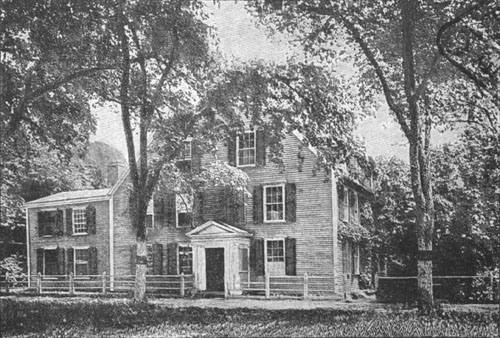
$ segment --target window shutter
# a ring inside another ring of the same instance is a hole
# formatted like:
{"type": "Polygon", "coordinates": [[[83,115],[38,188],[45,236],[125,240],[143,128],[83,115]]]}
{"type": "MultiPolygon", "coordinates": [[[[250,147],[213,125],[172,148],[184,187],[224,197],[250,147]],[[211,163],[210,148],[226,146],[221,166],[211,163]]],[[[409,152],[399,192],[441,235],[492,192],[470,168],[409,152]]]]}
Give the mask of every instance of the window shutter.
{"type": "Polygon", "coordinates": [[[58,208],[56,215],[55,223],[56,221],[55,228],[55,236],[63,236],[64,230],[64,219],[63,210],[59,209],[58,208]]]}
{"type": "Polygon", "coordinates": [[[343,273],[346,274],[350,273],[348,265],[349,255],[348,250],[348,246],[347,241],[343,241],[342,244],[342,257],[343,269],[343,273]]]}
{"type": "Polygon", "coordinates": [[[170,275],[177,275],[177,248],[178,244],[174,242],[175,243],[168,243],[167,246],[167,274],[170,275]]]}
{"type": "Polygon", "coordinates": [[[65,273],[65,253],[63,248],[57,247],[57,271],[59,275],[64,275],[65,273]]]}
{"type": "Polygon", "coordinates": [[[73,217],[72,210],[73,209],[69,208],[67,209],[66,210],[66,235],[67,235],[71,236],[73,233],[73,217]]]}
{"type": "Polygon", "coordinates": [[[88,206],[87,206],[85,211],[86,215],[86,220],[87,232],[90,234],[96,234],[96,210],[95,206],[91,205],[90,205],[88,206]]]}
{"type": "Polygon", "coordinates": [[[295,183],[287,183],[285,187],[286,201],[286,218],[285,218],[287,222],[295,222],[296,220],[296,187],[295,183]]]}
{"type": "Polygon", "coordinates": [[[165,206],[166,224],[168,226],[175,227],[176,225],[176,197],[175,193],[168,193],[166,196],[165,206]]]}
{"type": "Polygon", "coordinates": [[[256,130],[256,161],[258,166],[262,166],[266,164],[266,150],[265,135],[264,131],[260,130],[256,130]]]}
{"type": "Polygon", "coordinates": [[[153,198],[154,220],[154,227],[157,228],[161,228],[164,223],[165,208],[164,204],[164,200],[162,196],[158,194],[154,194],[153,198]]]}
{"type": "Polygon", "coordinates": [[[193,139],[191,143],[191,148],[192,152],[191,157],[191,169],[193,173],[199,173],[201,170],[201,165],[202,151],[200,146],[200,142],[197,141],[193,139]]]}
{"type": "Polygon", "coordinates": [[[288,276],[295,276],[296,274],[296,240],[297,239],[289,237],[285,238],[285,274],[288,276]]]}
{"type": "Polygon", "coordinates": [[[95,247],[90,247],[89,250],[89,274],[94,276],[98,275],[98,261],[97,248],[95,247]]]}
{"type": "Polygon", "coordinates": [[[43,259],[44,249],[42,248],[37,248],[36,253],[36,258],[37,270],[36,268],[37,273],[39,273],[43,274],[43,259]]]}
{"type": "Polygon", "coordinates": [[[200,225],[204,223],[203,202],[203,193],[201,192],[196,192],[194,200],[193,210],[194,214],[194,225],[195,227],[200,225]]]}
{"type": "Polygon", "coordinates": [[[228,138],[227,137],[228,155],[228,161],[229,165],[234,166],[236,166],[236,155],[237,157],[236,150],[236,145],[237,137],[235,132],[231,132],[228,138]]]}
{"type": "Polygon", "coordinates": [[[131,275],[135,275],[136,271],[136,262],[137,250],[137,246],[136,244],[132,244],[130,248],[130,267],[131,275]]]}
{"type": "Polygon", "coordinates": [[[72,272],[75,273],[74,268],[74,249],[72,248],[68,248],[67,251],[67,269],[66,271],[68,275],[72,272]]]}
{"type": "Polygon", "coordinates": [[[264,249],[264,238],[255,238],[252,242],[250,248],[250,266],[253,273],[257,276],[262,276],[265,274],[264,249]]]}
{"type": "Polygon", "coordinates": [[[163,247],[161,244],[157,243],[153,243],[153,274],[156,275],[162,275],[163,273],[163,247]]]}
{"type": "Polygon", "coordinates": [[[338,206],[339,218],[340,220],[344,220],[345,218],[345,205],[344,186],[340,184],[337,186],[338,202],[338,206]]]}
{"type": "Polygon", "coordinates": [[[38,224],[38,234],[40,237],[45,235],[46,219],[46,213],[44,212],[38,212],[37,216],[38,216],[37,222],[38,224]]]}
{"type": "Polygon", "coordinates": [[[259,224],[259,223],[263,223],[263,187],[261,186],[255,186],[253,192],[253,209],[254,223],[259,224]]]}

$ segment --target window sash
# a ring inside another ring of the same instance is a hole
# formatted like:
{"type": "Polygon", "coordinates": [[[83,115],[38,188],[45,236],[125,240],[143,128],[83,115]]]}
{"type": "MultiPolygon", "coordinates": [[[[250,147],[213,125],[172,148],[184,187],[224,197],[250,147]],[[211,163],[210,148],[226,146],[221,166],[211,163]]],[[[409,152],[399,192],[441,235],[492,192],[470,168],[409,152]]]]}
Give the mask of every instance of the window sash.
{"type": "Polygon", "coordinates": [[[249,131],[237,136],[236,144],[237,150],[237,157],[236,155],[237,162],[237,166],[254,166],[256,163],[256,138],[255,131],[249,131]]]}
{"type": "Polygon", "coordinates": [[[178,248],[178,252],[179,272],[180,274],[191,275],[193,272],[192,267],[193,269],[193,260],[192,247],[187,245],[179,245],[178,248]]]}
{"type": "Polygon", "coordinates": [[[76,234],[84,234],[88,233],[88,231],[86,221],[86,210],[84,209],[73,209],[73,233],[76,234]]]}
{"type": "Polygon", "coordinates": [[[188,222],[191,218],[193,210],[193,199],[191,195],[185,194],[176,194],[176,227],[186,227],[191,226],[191,222],[188,222]]]}
{"type": "Polygon", "coordinates": [[[286,207],[285,199],[285,187],[282,183],[282,185],[268,186],[264,186],[264,197],[263,195],[264,204],[263,202],[264,208],[263,212],[264,214],[264,222],[280,222],[285,221],[285,205],[286,207]]]}
{"type": "Polygon", "coordinates": [[[266,242],[266,246],[267,262],[283,262],[285,261],[285,257],[284,242],[283,240],[267,240],[266,242]]]}
{"type": "Polygon", "coordinates": [[[74,248],[74,274],[75,276],[82,275],[88,275],[89,273],[89,252],[88,248],[74,248]]]}

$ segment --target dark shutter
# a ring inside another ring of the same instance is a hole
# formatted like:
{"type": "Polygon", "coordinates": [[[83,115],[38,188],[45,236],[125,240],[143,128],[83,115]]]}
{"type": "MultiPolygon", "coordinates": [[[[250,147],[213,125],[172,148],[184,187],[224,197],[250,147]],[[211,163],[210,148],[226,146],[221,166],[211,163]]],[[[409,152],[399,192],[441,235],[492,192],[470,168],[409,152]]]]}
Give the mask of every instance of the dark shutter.
{"type": "Polygon", "coordinates": [[[137,250],[137,246],[136,244],[132,244],[130,248],[130,267],[131,275],[135,275],[136,271],[136,262],[137,250]]]}
{"type": "Polygon", "coordinates": [[[66,209],[66,235],[71,236],[73,233],[73,215],[72,210],[73,209],[70,208],[66,209]]]}
{"type": "Polygon", "coordinates": [[[64,210],[58,209],[56,213],[55,222],[55,231],[54,235],[57,236],[63,236],[64,232],[64,218],[63,211],[64,210]]]}
{"type": "Polygon", "coordinates": [[[345,218],[345,213],[344,204],[345,200],[344,191],[344,186],[340,184],[337,187],[338,200],[339,218],[340,220],[344,220],[345,218]]]}
{"type": "Polygon", "coordinates": [[[191,148],[192,152],[191,157],[191,169],[193,173],[197,173],[201,171],[201,166],[202,150],[200,146],[200,142],[197,141],[193,139],[191,143],[191,148]]]}
{"type": "Polygon", "coordinates": [[[236,155],[237,157],[236,150],[236,145],[237,137],[235,132],[231,132],[228,138],[227,137],[228,155],[228,161],[229,165],[234,166],[236,166],[236,155]]]}
{"type": "Polygon", "coordinates": [[[46,219],[46,212],[39,212],[37,213],[38,217],[37,221],[38,227],[38,234],[39,236],[43,236],[45,235],[46,219]]]}
{"type": "Polygon", "coordinates": [[[57,250],[57,271],[58,275],[64,275],[65,273],[65,266],[66,268],[65,261],[65,253],[63,248],[58,247],[57,250]]]}
{"type": "Polygon", "coordinates": [[[153,274],[156,275],[162,275],[163,273],[163,247],[161,244],[157,243],[153,243],[153,248],[152,246],[153,252],[153,274]]]}
{"type": "Polygon", "coordinates": [[[285,274],[289,276],[295,276],[296,274],[296,239],[287,237],[286,239],[285,237],[285,274]]]}
{"type": "Polygon", "coordinates": [[[175,227],[176,225],[176,197],[175,193],[169,193],[165,195],[166,202],[165,200],[165,205],[166,225],[169,226],[175,227]]]}
{"type": "Polygon", "coordinates": [[[89,274],[94,276],[97,275],[98,275],[98,261],[97,248],[95,247],[90,247],[89,250],[89,274]]]}
{"type": "Polygon", "coordinates": [[[72,248],[68,248],[67,251],[67,267],[66,272],[68,275],[72,272],[75,273],[74,268],[74,249],[72,248]]]}
{"type": "Polygon", "coordinates": [[[250,263],[251,271],[257,276],[263,276],[265,272],[264,251],[264,238],[255,238],[252,242],[250,248],[250,263]]]}
{"type": "Polygon", "coordinates": [[[86,219],[87,231],[90,234],[96,234],[96,210],[95,206],[91,205],[90,205],[88,206],[87,206],[85,211],[86,215],[86,219]]]}
{"type": "Polygon", "coordinates": [[[37,266],[36,270],[38,274],[39,273],[43,274],[43,259],[44,249],[42,248],[38,248],[36,251],[36,262],[37,266]]]}
{"type": "Polygon", "coordinates": [[[266,148],[265,135],[264,131],[260,130],[256,130],[256,161],[258,166],[262,166],[266,164],[266,148]]]}
{"type": "Polygon", "coordinates": [[[295,222],[296,220],[296,187],[295,183],[287,183],[285,187],[286,201],[286,218],[285,218],[287,222],[295,222]]]}
{"type": "Polygon", "coordinates": [[[156,193],[153,197],[154,218],[154,227],[157,228],[161,228],[164,223],[165,210],[164,201],[161,195],[157,194],[156,193]]]}
{"type": "Polygon", "coordinates": [[[200,225],[205,222],[205,220],[203,210],[203,193],[198,191],[195,195],[193,209],[194,215],[194,225],[195,227],[200,225]]]}
{"type": "Polygon", "coordinates": [[[177,248],[178,244],[176,243],[168,243],[167,246],[167,274],[170,275],[176,275],[178,274],[177,269],[177,248]]]}
{"type": "Polygon", "coordinates": [[[261,186],[255,186],[253,192],[253,209],[254,223],[258,224],[259,223],[263,223],[263,187],[261,186]]]}
{"type": "Polygon", "coordinates": [[[359,262],[360,260],[359,270],[360,274],[362,274],[366,272],[367,256],[367,250],[365,246],[363,245],[364,246],[360,246],[360,250],[359,251],[360,257],[359,262]]]}

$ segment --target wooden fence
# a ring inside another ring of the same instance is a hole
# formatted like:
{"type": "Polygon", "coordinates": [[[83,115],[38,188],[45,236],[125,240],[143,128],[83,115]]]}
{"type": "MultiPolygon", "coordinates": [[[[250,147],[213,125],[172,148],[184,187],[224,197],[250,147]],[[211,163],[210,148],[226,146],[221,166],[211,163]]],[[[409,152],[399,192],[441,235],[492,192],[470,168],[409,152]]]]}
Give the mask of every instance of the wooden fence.
{"type": "Polygon", "coordinates": [[[263,279],[246,282],[241,282],[242,290],[244,294],[264,295],[266,299],[274,297],[289,296],[306,299],[314,297],[317,298],[340,298],[339,293],[334,291],[334,279],[330,276],[310,276],[306,273],[302,276],[272,276],[266,275],[263,279]]]}
{"type": "MultiPolygon", "coordinates": [[[[86,293],[95,293],[106,294],[110,292],[114,293],[133,292],[135,283],[135,275],[115,276],[112,281],[106,273],[99,275],[82,275],[74,276],[72,272],[70,275],[31,275],[19,280],[12,280],[8,274],[4,275],[0,275],[0,290],[8,293],[14,290],[33,292],[37,294],[48,294],[55,293],[72,295],[86,293]]],[[[193,287],[193,275],[146,275],[146,293],[157,295],[176,295],[185,296],[193,287]]]]}

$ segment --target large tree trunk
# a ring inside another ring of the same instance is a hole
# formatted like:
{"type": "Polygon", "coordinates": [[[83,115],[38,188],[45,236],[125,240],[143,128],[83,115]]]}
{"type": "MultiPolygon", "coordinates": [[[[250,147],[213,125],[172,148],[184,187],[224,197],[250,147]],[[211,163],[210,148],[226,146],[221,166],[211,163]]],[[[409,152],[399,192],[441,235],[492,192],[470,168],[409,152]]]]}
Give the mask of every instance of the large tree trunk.
{"type": "Polygon", "coordinates": [[[142,239],[137,239],[137,247],[136,270],[135,280],[134,295],[134,300],[140,302],[145,301],[146,283],[147,261],[147,245],[146,241],[142,239]]]}

